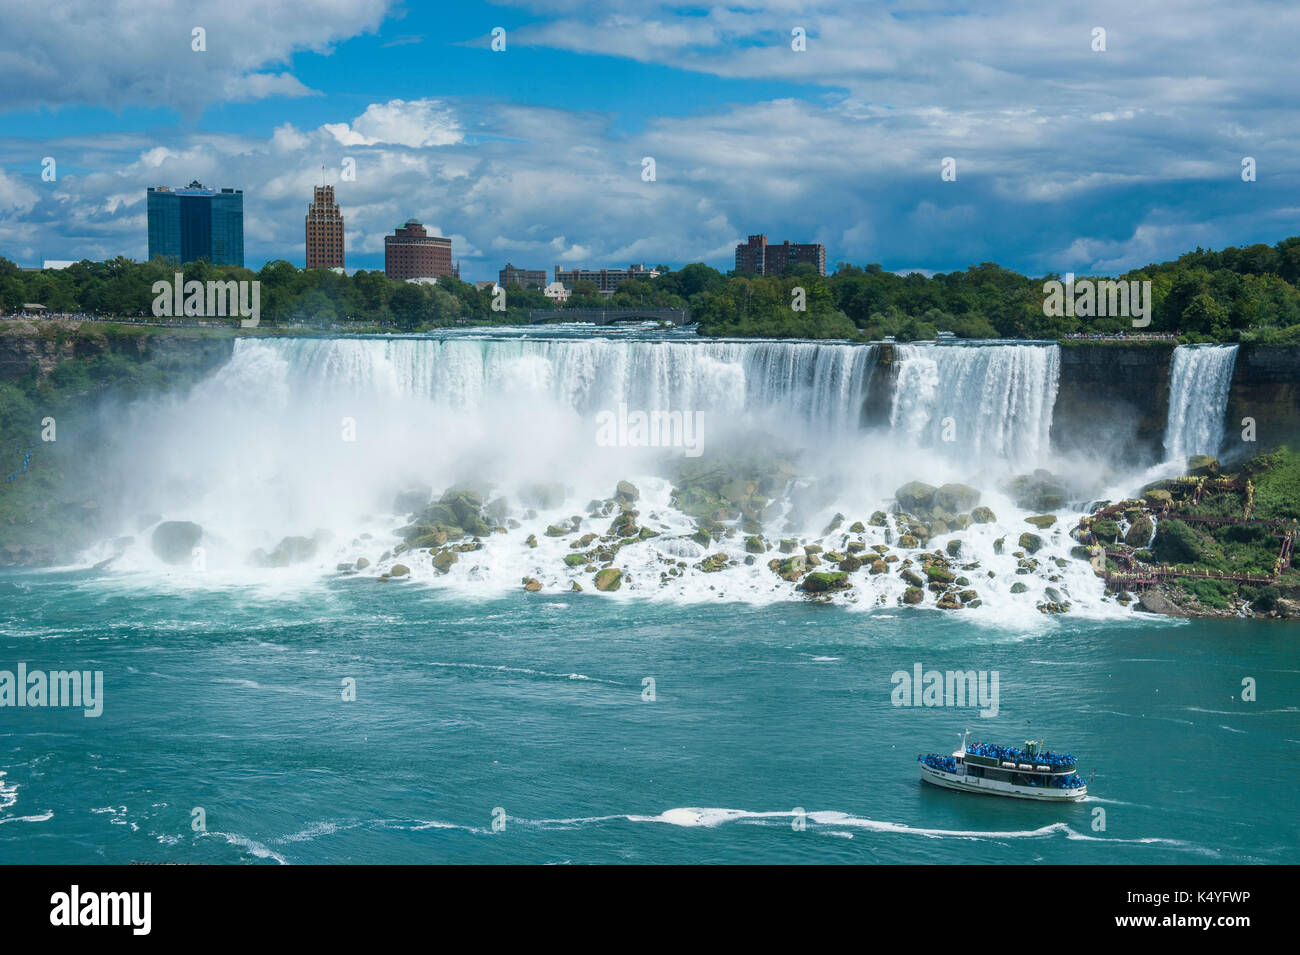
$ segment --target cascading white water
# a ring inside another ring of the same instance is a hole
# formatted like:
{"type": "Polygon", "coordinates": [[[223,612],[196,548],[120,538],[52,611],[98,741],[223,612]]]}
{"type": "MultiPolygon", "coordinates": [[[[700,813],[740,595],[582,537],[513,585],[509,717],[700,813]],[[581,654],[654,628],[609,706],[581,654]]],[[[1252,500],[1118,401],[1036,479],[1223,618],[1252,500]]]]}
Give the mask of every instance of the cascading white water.
{"type": "Polygon", "coordinates": [[[996,459],[1013,467],[1027,467],[1040,462],[1048,454],[1051,425],[1060,372],[1060,351],[1057,345],[986,345],[976,346],[913,344],[896,346],[898,367],[890,423],[893,431],[920,446],[938,449],[951,448],[954,457],[974,455],[996,459]]]}
{"type": "Polygon", "coordinates": [[[1185,345],[1175,348],[1170,369],[1169,404],[1164,444],[1167,460],[1181,464],[1191,455],[1202,454],[1217,456],[1223,440],[1225,413],[1238,350],[1238,345],[1185,345]]]}
{"type": "Polygon", "coordinates": [[[638,409],[770,414],[829,431],[850,430],[858,426],[865,392],[874,370],[877,346],[786,342],[729,342],[683,343],[644,341],[467,338],[438,340],[402,339],[238,340],[231,365],[257,362],[269,353],[285,363],[287,379],[295,393],[422,398],[447,408],[476,411],[489,396],[505,393],[542,395],[583,416],[622,404],[638,409]]]}
{"type": "MultiPolygon", "coordinates": [[[[610,535],[611,515],[590,509],[626,478],[639,488],[637,524],[659,535],[618,551],[618,564],[629,580],[619,595],[661,595],[669,599],[773,601],[799,596],[768,565],[785,537],[834,551],[847,547],[849,528],[892,506],[896,489],[909,480],[976,483],[1000,520],[963,528],[961,552],[986,609],[967,613],[998,625],[1037,625],[1036,603],[1059,587],[1076,606],[1109,611],[1086,562],[1069,561],[1068,519],[1045,535],[1038,576],[1025,577],[1008,542],[1024,532],[1022,513],[1000,491],[1006,472],[1045,455],[1059,364],[1055,346],[902,346],[891,434],[862,426],[863,408],[878,357],[878,346],[834,343],[462,336],[410,339],[238,339],[231,360],[190,391],[117,409],[106,426],[118,450],[102,467],[104,498],[121,509],[122,535],[86,554],[89,564],[110,558],[115,570],[184,576],[186,568],[160,563],[150,539],[159,519],[200,524],[205,569],[192,580],[296,587],[369,561],[362,575],[377,576],[405,560],[412,578],[473,592],[518,590],[521,579],[537,579],[545,590],[592,587],[593,568],[569,564],[576,533],[551,533],[580,516],[582,534],[610,535]],[[595,419],[624,405],[629,410],[699,412],[706,416],[704,474],[738,465],[732,480],[744,486],[748,459],[795,468],[793,484],[775,487],[761,522],[759,550],[736,519],[724,540],[699,543],[697,518],[673,505],[673,480],[689,451],[680,447],[610,446],[599,438],[595,419]],[[401,553],[399,529],[421,505],[395,503],[415,488],[432,497],[464,483],[480,489],[509,527],[485,537],[447,573],[435,569],[428,550],[401,553]],[[310,557],[268,569],[265,557],[287,539],[309,540],[310,557]],[[981,454],[953,454],[940,433],[946,416],[957,419],[957,450],[981,454]],[[714,551],[730,554],[725,571],[706,570],[694,563],[714,551]],[[920,445],[900,455],[900,434],[920,445]]],[[[901,573],[859,573],[846,600],[862,607],[898,606],[908,585],[901,573]]],[[[852,532],[863,546],[899,547],[902,534],[879,522],[852,532]]]]}

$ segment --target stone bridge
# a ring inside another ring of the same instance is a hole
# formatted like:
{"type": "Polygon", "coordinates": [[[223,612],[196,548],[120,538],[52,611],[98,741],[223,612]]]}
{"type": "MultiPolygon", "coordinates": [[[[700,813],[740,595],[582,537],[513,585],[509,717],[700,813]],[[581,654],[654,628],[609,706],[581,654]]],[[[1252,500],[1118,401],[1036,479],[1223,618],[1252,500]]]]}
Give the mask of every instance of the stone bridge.
{"type": "Polygon", "coordinates": [[[679,326],[690,324],[690,314],[688,309],[661,308],[557,308],[553,309],[530,309],[529,323],[564,322],[578,322],[608,325],[622,322],[667,321],[679,326]]]}

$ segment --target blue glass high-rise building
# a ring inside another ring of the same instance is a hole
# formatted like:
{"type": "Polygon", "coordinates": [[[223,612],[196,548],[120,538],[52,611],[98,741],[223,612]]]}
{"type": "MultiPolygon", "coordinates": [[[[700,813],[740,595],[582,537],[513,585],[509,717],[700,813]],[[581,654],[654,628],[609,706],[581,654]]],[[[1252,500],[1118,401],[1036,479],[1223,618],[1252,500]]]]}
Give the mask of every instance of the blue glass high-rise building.
{"type": "Polygon", "coordinates": [[[147,191],[147,209],[149,257],[160,256],[182,263],[205,259],[215,265],[244,266],[242,189],[206,189],[196,180],[186,188],[149,187],[147,191]]]}

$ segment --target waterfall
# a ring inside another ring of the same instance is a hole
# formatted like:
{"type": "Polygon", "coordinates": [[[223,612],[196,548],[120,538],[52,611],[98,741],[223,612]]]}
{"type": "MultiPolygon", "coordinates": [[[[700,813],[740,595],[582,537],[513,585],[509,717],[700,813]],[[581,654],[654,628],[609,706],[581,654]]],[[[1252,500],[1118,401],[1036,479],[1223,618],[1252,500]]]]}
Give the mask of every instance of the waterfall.
{"type": "Polygon", "coordinates": [[[289,387],[298,395],[329,397],[351,394],[372,399],[422,398],[449,409],[477,411],[490,396],[545,398],[584,416],[623,404],[633,409],[699,411],[720,414],[760,413],[830,432],[853,431],[860,422],[862,404],[875,367],[877,346],[796,342],[721,342],[683,343],[644,341],[461,338],[457,339],[313,339],[237,340],[231,364],[236,368],[273,356],[285,365],[289,387]]]}
{"type": "MultiPolygon", "coordinates": [[[[611,545],[624,580],[619,593],[688,601],[800,599],[795,581],[769,568],[787,538],[837,551],[851,534],[865,547],[907,552],[948,545],[944,537],[961,534],[963,556],[989,568],[964,616],[1000,624],[1037,625],[1041,600],[1100,603],[1100,586],[1086,562],[1063,563],[1073,542],[1060,528],[1044,534],[1043,573],[1027,574],[1001,540],[1025,531],[1001,490],[1001,472],[1044,461],[1061,358],[1055,345],[901,345],[889,434],[864,426],[863,414],[879,352],[876,345],[798,341],[697,341],[457,334],[411,338],[238,338],[229,361],[192,388],[135,402],[105,420],[115,440],[98,469],[102,497],[113,502],[122,528],[86,554],[87,562],[205,586],[218,581],[275,588],[348,576],[377,577],[389,572],[472,594],[511,592],[534,579],[548,592],[593,592],[597,543],[623,536],[608,500],[623,480],[635,486],[636,537],[611,545]],[[918,479],[940,484],[974,481],[994,519],[935,531],[935,539],[906,545],[900,529],[871,515],[891,508],[899,486],[918,479]],[[423,504],[456,487],[475,489],[495,523],[480,539],[439,544],[408,549],[404,529],[423,504]],[[627,428],[613,441],[599,420],[618,412],[681,412],[681,441],[633,441],[627,428]],[[165,563],[152,541],[162,521],[190,521],[201,529],[202,568],[165,563]],[[725,570],[704,559],[727,553],[725,570]],[[276,554],[309,554],[281,565],[276,554]]],[[[910,584],[899,572],[867,572],[860,569],[844,599],[862,609],[900,606],[910,584]]]]}
{"type": "Polygon", "coordinates": [[[1169,404],[1164,446],[1168,460],[1181,463],[1194,454],[1218,455],[1224,434],[1224,417],[1238,349],[1238,345],[1192,345],[1175,347],[1170,373],[1169,404]]]}
{"type": "Polygon", "coordinates": [[[1049,449],[1049,437],[1059,378],[1060,353],[1057,345],[957,345],[911,344],[897,346],[898,368],[890,420],[891,430],[921,446],[952,449],[959,455],[991,456],[1016,466],[1025,466],[1045,459],[1049,449]]]}

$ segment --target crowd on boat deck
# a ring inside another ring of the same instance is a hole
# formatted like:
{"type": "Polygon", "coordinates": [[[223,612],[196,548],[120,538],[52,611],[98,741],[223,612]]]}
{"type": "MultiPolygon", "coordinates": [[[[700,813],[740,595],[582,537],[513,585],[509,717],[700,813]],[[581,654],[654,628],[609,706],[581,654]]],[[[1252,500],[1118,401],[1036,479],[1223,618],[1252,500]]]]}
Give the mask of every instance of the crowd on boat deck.
{"type": "Polygon", "coordinates": [[[1073,766],[1077,760],[1070,754],[1060,754],[1047,751],[1031,754],[1023,750],[984,743],[975,743],[967,746],[966,752],[970,754],[1005,761],[1032,763],[1036,765],[1049,765],[1055,767],[1073,766]]]}
{"type": "Polygon", "coordinates": [[[1022,779],[1013,777],[1013,781],[1019,785],[1043,788],[1077,789],[1086,786],[1086,781],[1074,772],[1067,775],[1059,775],[1047,777],[1027,775],[1022,779]]]}
{"type": "Polygon", "coordinates": [[[918,755],[918,760],[931,768],[956,774],[957,768],[956,758],[939,756],[934,754],[918,755]]]}

